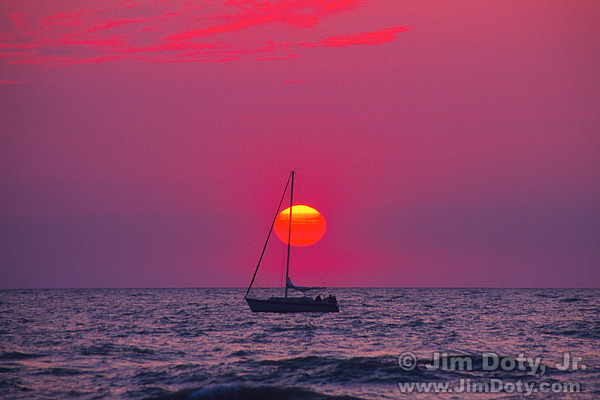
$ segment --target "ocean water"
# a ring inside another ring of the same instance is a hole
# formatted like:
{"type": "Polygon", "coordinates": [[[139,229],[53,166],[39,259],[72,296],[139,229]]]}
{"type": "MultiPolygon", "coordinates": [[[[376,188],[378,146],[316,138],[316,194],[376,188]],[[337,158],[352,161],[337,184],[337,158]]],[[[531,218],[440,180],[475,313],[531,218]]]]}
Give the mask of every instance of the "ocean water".
{"type": "MultiPolygon", "coordinates": [[[[550,289],[460,289],[348,288],[332,290],[340,304],[340,314],[266,314],[250,312],[240,289],[100,289],[78,290],[0,290],[0,398],[7,399],[318,399],[499,399],[600,399],[600,290],[550,289]]],[[[254,292],[266,296],[275,292],[264,289],[254,292]]]]}

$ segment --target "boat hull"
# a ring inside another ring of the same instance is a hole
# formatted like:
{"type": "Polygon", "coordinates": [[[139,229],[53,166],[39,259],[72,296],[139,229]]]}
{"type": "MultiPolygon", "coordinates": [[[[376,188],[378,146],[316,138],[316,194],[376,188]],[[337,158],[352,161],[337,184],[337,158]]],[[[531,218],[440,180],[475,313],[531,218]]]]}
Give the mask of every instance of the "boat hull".
{"type": "Polygon", "coordinates": [[[247,303],[253,312],[293,313],[300,312],[339,312],[338,304],[330,302],[318,302],[308,298],[291,298],[273,297],[266,300],[258,299],[246,298],[247,303]]]}

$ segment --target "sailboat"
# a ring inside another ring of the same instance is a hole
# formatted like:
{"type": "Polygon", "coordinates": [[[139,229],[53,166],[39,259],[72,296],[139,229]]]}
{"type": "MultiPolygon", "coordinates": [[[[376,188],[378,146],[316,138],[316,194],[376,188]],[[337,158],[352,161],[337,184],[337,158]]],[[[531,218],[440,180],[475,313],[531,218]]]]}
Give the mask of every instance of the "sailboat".
{"type": "Polygon", "coordinates": [[[294,177],[295,171],[291,171],[280,202],[260,257],[255,271],[245,295],[245,299],[253,312],[267,312],[282,313],[305,312],[339,312],[337,300],[333,295],[323,299],[319,295],[314,299],[305,295],[309,291],[325,288],[321,287],[313,287],[297,286],[293,284],[289,275],[291,243],[294,177]],[[284,297],[271,297],[267,299],[260,299],[248,297],[255,279],[276,221],[287,190],[290,185],[290,209],[287,246],[286,278],[285,291],[284,297]],[[304,296],[293,297],[288,295],[289,289],[301,292],[304,296]]]}

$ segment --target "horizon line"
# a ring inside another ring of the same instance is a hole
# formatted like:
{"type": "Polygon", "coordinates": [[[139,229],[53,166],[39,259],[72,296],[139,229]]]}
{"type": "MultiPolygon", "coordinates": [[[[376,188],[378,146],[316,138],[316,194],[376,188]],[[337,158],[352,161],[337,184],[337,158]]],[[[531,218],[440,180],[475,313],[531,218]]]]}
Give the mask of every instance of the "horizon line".
{"type": "MultiPolygon", "coordinates": [[[[550,289],[572,289],[595,290],[600,290],[600,287],[529,287],[507,286],[331,286],[324,289],[533,289],[537,290],[550,289]]],[[[142,290],[155,289],[238,289],[245,292],[247,287],[221,286],[169,286],[161,287],[157,286],[155,287],[19,287],[9,288],[11,287],[0,288],[0,291],[17,290],[133,290],[138,289],[142,290]]],[[[261,287],[252,289],[284,289],[278,285],[277,287],[261,287]]]]}

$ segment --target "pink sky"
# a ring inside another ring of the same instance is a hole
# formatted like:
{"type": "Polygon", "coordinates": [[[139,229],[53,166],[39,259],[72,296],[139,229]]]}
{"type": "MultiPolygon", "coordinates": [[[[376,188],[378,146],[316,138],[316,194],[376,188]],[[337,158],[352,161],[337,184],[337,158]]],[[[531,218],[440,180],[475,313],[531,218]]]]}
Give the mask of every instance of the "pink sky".
{"type": "MultiPolygon", "coordinates": [[[[298,202],[318,209],[327,220],[327,232],[317,246],[327,270],[327,283],[336,286],[441,286],[600,287],[600,4],[596,1],[514,1],[492,2],[314,0],[284,1],[62,1],[4,0],[0,6],[0,165],[0,287],[115,287],[244,286],[249,282],[290,169],[297,170],[298,202]]],[[[294,249],[291,277],[297,285],[313,285],[312,248],[294,249]]],[[[257,283],[265,287],[280,282],[281,250],[275,237],[257,283]]]]}

